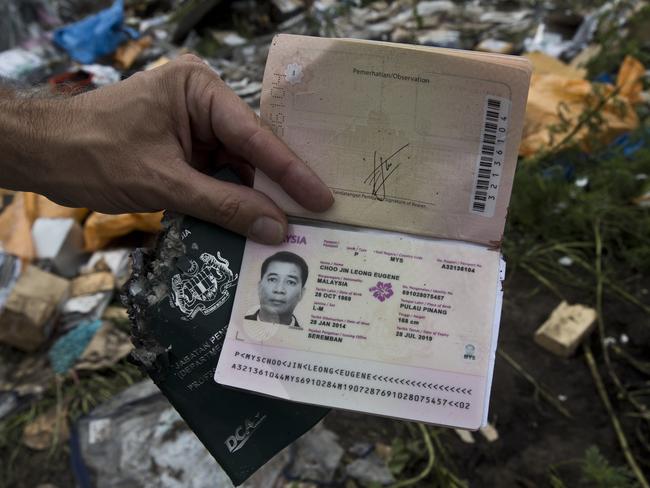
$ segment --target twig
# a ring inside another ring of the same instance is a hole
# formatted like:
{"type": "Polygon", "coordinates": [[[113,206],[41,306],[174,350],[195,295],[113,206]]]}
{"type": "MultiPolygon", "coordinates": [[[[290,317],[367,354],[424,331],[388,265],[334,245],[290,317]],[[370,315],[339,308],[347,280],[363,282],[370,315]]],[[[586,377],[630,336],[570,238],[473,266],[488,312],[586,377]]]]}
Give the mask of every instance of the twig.
{"type": "Polygon", "coordinates": [[[646,413],[647,409],[645,405],[637,401],[635,398],[631,397],[612,367],[609,349],[605,342],[605,330],[603,312],[603,295],[604,277],[602,269],[602,240],[600,230],[600,221],[596,220],[594,227],[594,234],[596,253],[595,267],[596,281],[596,308],[597,320],[600,342],[606,368],[611,379],[614,383],[620,395],[633,405],[636,410],[641,413],[646,413]]]}
{"type": "Polygon", "coordinates": [[[650,314],[650,307],[645,304],[628,292],[615,283],[613,283],[606,279],[606,284],[611,288],[623,298],[636,305],[646,312],[650,314]]]}
{"type": "MultiPolygon", "coordinates": [[[[467,488],[467,484],[463,481],[456,477],[452,471],[444,466],[440,465],[443,463],[438,463],[437,469],[450,479],[453,485],[460,487],[467,488]]],[[[432,436],[435,446],[440,454],[443,462],[447,461],[444,457],[446,451],[443,444],[440,440],[438,435],[434,435],[432,436]]],[[[450,467],[457,471],[457,469],[452,459],[450,463],[452,466],[450,467]]]]}
{"type": "Polygon", "coordinates": [[[564,417],[571,419],[572,415],[569,410],[560,404],[553,394],[549,392],[546,388],[541,385],[521,366],[510,356],[501,349],[497,349],[497,353],[504,359],[518,372],[535,387],[536,391],[557,409],[564,417]]]}
{"type": "MultiPolygon", "coordinates": [[[[563,249],[561,244],[557,248],[570,255],[574,261],[587,271],[602,280],[602,287],[606,286],[610,288],[622,298],[639,307],[647,313],[650,313],[650,307],[641,302],[641,301],[602,274],[602,266],[599,268],[596,262],[596,269],[581,257],[571,252],[567,249],[563,249]]],[[[598,255],[602,256],[602,239],[600,236],[599,222],[597,221],[595,225],[595,233],[598,233],[594,240],[597,240],[596,245],[597,261],[601,261],[598,255]]]]}
{"type": "Polygon", "coordinates": [[[418,475],[412,478],[391,485],[391,488],[399,488],[416,484],[421,480],[427,477],[430,473],[434,465],[435,455],[431,439],[426,427],[421,423],[417,423],[418,427],[421,432],[427,449],[428,457],[427,464],[422,472],[418,475]]]}
{"type": "Polygon", "coordinates": [[[535,278],[542,284],[551,290],[556,296],[562,300],[565,298],[562,295],[553,284],[548,281],[547,279],[531,266],[522,261],[521,267],[529,273],[535,278]]]}
{"type": "Polygon", "coordinates": [[[650,375],[650,363],[641,361],[633,357],[618,345],[614,344],[610,347],[612,347],[613,352],[621,358],[625,360],[631,366],[641,373],[646,375],[650,375]]]}
{"type": "Polygon", "coordinates": [[[650,488],[650,486],[637,463],[628,443],[627,439],[623,431],[619,420],[614,411],[597,367],[589,344],[584,344],[583,348],[588,365],[598,391],[600,397],[609,415],[617,437],[622,449],[627,462],[642,488],[650,488]]]}
{"type": "Polygon", "coordinates": [[[638,424],[635,430],[637,437],[637,439],[642,446],[644,447],[646,451],[650,452],[650,442],[644,437],[640,427],[638,424]]]}

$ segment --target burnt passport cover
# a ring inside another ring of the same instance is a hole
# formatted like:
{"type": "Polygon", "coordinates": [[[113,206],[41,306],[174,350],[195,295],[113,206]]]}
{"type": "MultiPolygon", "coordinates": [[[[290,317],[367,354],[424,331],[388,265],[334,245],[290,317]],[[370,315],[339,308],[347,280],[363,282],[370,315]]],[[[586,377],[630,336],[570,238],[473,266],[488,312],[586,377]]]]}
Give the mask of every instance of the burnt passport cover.
{"type": "Polygon", "coordinates": [[[282,449],[307,431],[327,414],[327,408],[299,404],[224,387],[214,382],[213,378],[229,321],[246,238],[213,225],[187,216],[166,214],[162,224],[164,228],[154,251],[137,250],[134,256],[133,275],[124,288],[122,297],[132,321],[132,339],[136,347],[131,358],[145,370],[236,485],[244,481],[282,449]]]}

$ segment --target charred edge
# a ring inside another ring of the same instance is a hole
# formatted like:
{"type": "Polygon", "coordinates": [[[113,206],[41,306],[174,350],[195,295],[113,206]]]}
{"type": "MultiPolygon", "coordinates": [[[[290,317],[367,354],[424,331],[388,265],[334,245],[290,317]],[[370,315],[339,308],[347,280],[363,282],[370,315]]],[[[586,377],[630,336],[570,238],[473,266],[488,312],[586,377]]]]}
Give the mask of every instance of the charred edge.
{"type": "Polygon", "coordinates": [[[497,240],[499,241],[493,240],[489,241],[488,248],[489,250],[493,250],[496,251],[500,250],[502,246],[503,240],[501,239],[502,240],[497,240]]]}
{"type": "Polygon", "coordinates": [[[129,358],[157,381],[168,364],[168,349],[162,345],[154,338],[150,329],[150,308],[169,296],[169,284],[177,259],[185,254],[185,247],[180,237],[180,228],[184,217],[166,211],[162,223],[163,229],[159,236],[154,250],[138,249],[132,254],[132,275],[121,290],[120,298],[123,304],[127,309],[131,325],[131,340],[135,347],[129,358]]]}

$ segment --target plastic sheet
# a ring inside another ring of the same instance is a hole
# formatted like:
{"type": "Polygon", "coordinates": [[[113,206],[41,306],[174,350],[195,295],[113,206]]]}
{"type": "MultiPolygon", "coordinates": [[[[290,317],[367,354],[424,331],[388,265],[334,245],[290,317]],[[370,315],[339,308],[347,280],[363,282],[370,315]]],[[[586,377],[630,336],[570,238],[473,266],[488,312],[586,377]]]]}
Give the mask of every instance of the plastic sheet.
{"type": "Polygon", "coordinates": [[[116,0],[114,4],[109,8],[75,23],[66,26],[56,30],[53,39],[56,44],[65,50],[75,61],[86,64],[93,63],[96,59],[114,52],[119,45],[131,38],[136,38],[140,35],[135,30],[127,28],[123,25],[124,15],[123,0],[116,0]]]}
{"type": "MultiPolygon", "coordinates": [[[[642,85],[640,79],[644,73],[644,67],[639,61],[629,56],[624,61],[619,72],[615,87],[609,84],[597,84],[585,79],[585,72],[567,65],[558,60],[540,53],[534,53],[527,56],[533,62],[535,69],[531,81],[522,141],[519,152],[520,156],[531,156],[541,151],[549,149],[574,130],[584,112],[598,102],[597,96],[609,98],[600,110],[602,138],[605,142],[610,141],[623,133],[633,130],[638,126],[639,121],[633,105],[641,100],[642,85]],[[618,89],[618,93],[614,94],[614,89],[618,89]]],[[[575,142],[583,142],[588,133],[588,127],[583,127],[572,136],[575,142]]]]}
{"type": "Polygon", "coordinates": [[[141,213],[110,215],[95,212],[90,215],[86,221],[84,229],[84,237],[86,249],[90,251],[95,251],[102,248],[113,239],[127,234],[136,230],[147,232],[158,232],[161,227],[160,223],[162,216],[162,212],[152,213],[141,213]]]}

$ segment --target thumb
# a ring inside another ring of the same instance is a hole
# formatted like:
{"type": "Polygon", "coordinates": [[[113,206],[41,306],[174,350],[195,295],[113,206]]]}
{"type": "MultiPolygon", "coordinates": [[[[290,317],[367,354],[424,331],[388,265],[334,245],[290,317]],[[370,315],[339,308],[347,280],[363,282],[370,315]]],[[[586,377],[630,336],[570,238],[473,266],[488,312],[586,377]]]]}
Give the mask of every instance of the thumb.
{"type": "Polygon", "coordinates": [[[278,244],[286,237],[287,225],[286,217],[270,198],[263,194],[246,186],[222,181],[206,175],[184,163],[176,166],[182,168],[177,179],[178,189],[166,197],[167,202],[163,207],[213,223],[264,244],[278,244]]]}

